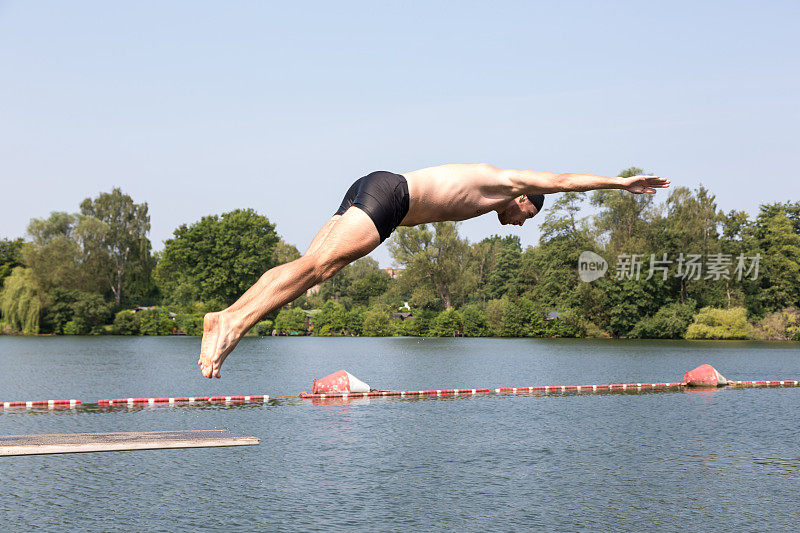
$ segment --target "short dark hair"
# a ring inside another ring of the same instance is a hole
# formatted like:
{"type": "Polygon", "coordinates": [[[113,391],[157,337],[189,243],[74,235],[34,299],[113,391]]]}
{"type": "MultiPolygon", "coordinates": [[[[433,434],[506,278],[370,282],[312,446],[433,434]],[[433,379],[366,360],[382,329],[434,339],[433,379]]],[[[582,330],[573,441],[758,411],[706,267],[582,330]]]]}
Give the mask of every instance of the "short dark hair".
{"type": "Polygon", "coordinates": [[[537,208],[537,212],[542,210],[541,209],[543,204],[544,199],[544,195],[542,194],[539,194],[535,195],[526,195],[530,202],[537,208]]]}

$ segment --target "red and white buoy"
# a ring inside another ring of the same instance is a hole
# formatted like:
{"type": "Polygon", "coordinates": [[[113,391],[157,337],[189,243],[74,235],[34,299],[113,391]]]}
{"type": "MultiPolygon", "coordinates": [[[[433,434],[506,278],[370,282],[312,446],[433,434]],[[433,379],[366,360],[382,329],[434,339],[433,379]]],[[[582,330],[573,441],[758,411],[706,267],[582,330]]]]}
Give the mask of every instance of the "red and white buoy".
{"type": "Polygon", "coordinates": [[[314,394],[349,393],[366,393],[370,392],[370,386],[346,371],[340,370],[320,379],[313,381],[312,392],[314,394]]]}
{"type": "Polygon", "coordinates": [[[731,383],[719,373],[715,368],[708,364],[704,364],[694,369],[686,372],[683,380],[686,385],[690,387],[721,387],[731,383]]]}

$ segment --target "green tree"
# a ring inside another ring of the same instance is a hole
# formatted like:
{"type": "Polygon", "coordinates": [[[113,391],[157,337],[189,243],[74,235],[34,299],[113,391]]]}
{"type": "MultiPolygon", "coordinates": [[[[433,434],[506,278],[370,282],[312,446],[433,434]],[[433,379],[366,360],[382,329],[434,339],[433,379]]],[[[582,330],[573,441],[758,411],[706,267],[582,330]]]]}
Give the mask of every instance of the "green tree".
{"type": "Polygon", "coordinates": [[[323,300],[333,299],[342,303],[349,308],[352,304],[365,305],[369,303],[370,298],[379,297],[383,295],[391,285],[393,281],[385,271],[379,268],[378,262],[370,257],[363,257],[346,266],[338,273],[323,283],[321,287],[320,294],[323,300]]]}
{"type": "Polygon", "coordinates": [[[501,241],[501,246],[491,271],[488,276],[489,292],[492,297],[498,298],[504,295],[515,296],[519,294],[520,288],[518,279],[521,265],[521,259],[522,251],[519,236],[513,235],[501,241]]]}
{"type": "Polygon", "coordinates": [[[644,318],[654,315],[665,303],[666,294],[663,288],[663,280],[657,277],[647,280],[643,276],[641,279],[611,280],[602,280],[598,285],[603,292],[602,299],[602,305],[606,312],[600,318],[600,327],[606,327],[616,336],[627,336],[637,323],[644,318]]]}
{"type": "Polygon", "coordinates": [[[760,214],[764,219],[768,219],[777,214],[782,214],[791,220],[793,227],[795,233],[800,233],[800,201],[790,202],[788,201],[783,203],[779,202],[768,204],[763,204],[760,209],[760,214]]]}
{"type": "Polygon", "coordinates": [[[687,328],[691,324],[696,308],[694,302],[691,301],[686,303],[674,302],[661,308],[651,317],[647,317],[639,321],[630,332],[629,336],[633,338],[676,339],[684,338],[687,328]]]}
{"type": "Polygon", "coordinates": [[[111,307],[101,295],[72,289],[54,288],[49,294],[51,303],[42,314],[41,325],[43,331],[58,334],[67,333],[67,323],[73,323],[69,326],[70,334],[84,335],[91,333],[98,333],[102,331],[102,325],[108,322],[111,316],[111,307]]]}
{"type": "Polygon", "coordinates": [[[502,332],[503,336],[510,337],[542,336],[545,328],[544,319],[542,314],[531,300],[524,298],[514,299],[506,298],[503,313],[503,328],[502,332]]]}
{"type": "Polygon", "coordinates": [[[105,293],[108,288],[103,282],[99,274],[97,257],[91,253],[91,242],[105,230],[103,223],[91,217],[54,211],[47,219],[31,219],[27,231],[32,240],[24,245],[22,251],[24,264],[30,268],[40,287],[47,292],[55,287],[92,292],[105,293]]]}
{"type": "Polygon", "coordinates": [[[544,317],[534,303],[527,298],[510,298],[506,296],[501,299],[493,300],[487,303],[486,316],[489,327],[493,335],[507,337],[518,337],[541,336],[545,331],[544,317]]]}
{"type": "MultiPolygon", "coordinates": [[[[685,187],[676,187],[666,201],[667,212],[663,224],[663,230],[652,237],[651,242],[660,244],[659,252],[667,252],[673,256],[689,258],[691,253],[699,255],[704,263],[709,255],[721,252],[719,228],[723,215],[718,212],[715,197],[705,188],[701,186],[694,192],[685,187]]],[[[700,274],[700,279],[692,279],[692,276],[682,276],[677,270],[681,264],[679,260],[670,268],[670,276],[665,287],[671,298],[682,302],[693,299],[701,306],[722,305],[726,297],[723,284],[711,283],[704,279],[705,273],[700,274]]]]}
{"type": "Polygon", "coordinates": [[[0,289],[4,281],[11,273],[14,268],[18,266],[22,266],[22,249],[23,241],[21,238],[13,240],[5,239],[0,240],[0,289]]]}
{"type": "MultiPolygon", "coordinates": [[[[647,240],[647,220],[652,213],[653,196],[648,194],[634,195],[626,191],[616,190],[597,190],[591,195],[591,204],[600,208],[600,212],[595,216],[595,226],[608,240],[607,250],[615,256],[620,253],[635,253],[646,248],[647,240]]],[[[645,173],[641,168],[632,167],[621,172],[619,177],[630,177],[645,173]]]]}
{"type": "Polygon", "coordinates": [[[371,297],[379,297],[388,289],[391,279],[388,274],[382,271],[376,271],[369,274],[365,278],[359,279],[353,282],[350,288],[350,293],[353,301],[357,303],[368,303],[371,297]]]}
{"type": "MultiPolygon", "coordinates": [[[[749,257],[755,257],[760,251],[758,242],[754,235],[754,224],[749,218],[746,212],[732,210],[725,214],[720,213],[721,234],[720,241],[722,253],[727,254],[731,257],[734,264],[738,264],[738,258],[742,256],[749,257]]],[[[762,306],[760,288],[760,281],[751,279],[751,276],[742,276],[741,281],[737,276],[725,280],[725,292],[727,307],[745,306],[750,313],[761,314],[762,306]]]]}
{"type": "Polygon", "coordinates": [[[763,257],[761,262],[759,275],[761,282],[761,300],[765,311],[774,311],[789,307],[800,307],[800,237],[800,233],[783,208],[768,205],[763,207],[757,218],[757,236],[763,257]]]}
{"type": "Polygon", "coordinates": [[[109,193],[101,193],[96,199],[86,198],[80,205],[82,215],[91,217],[103,224],[103,231],[94,231],[88,240],[90,253],[96,254],[103,278],[114,295],[115,305],[119,307],[124,289],[140,297],[151,291],[151,275],[154,264],[151,254],[151,244],[147,235],[151,229],[147,203],[136,204],[130,196],[123,193],[119,188],[115,188],[109,193]]]}
{"type": "Polygon", "coordinates": [[[503,317],[505,304],[505,300],[501,299],[494,299],[486,302],[485,315],[490,336],[501,336],[503,329],[503,317]]]}
{"type": "Polygon", "coordinates": [[[182,225],[174,231],[174,237],[166,242],[155,273],[157,284],[170,303],[183,303],[197,301],[216,301],[222,304],[230,304],[259,278],[263,273],[275,264],[274,248],[279,241],[274,226],[267,218],[250,209],[243,210],[239,209],[219,216],[207,216],[192,225],[182,225]]]}
{"type": "Polygon", "coordinates": [[[503,246],[502,236],[494,235],[477,242],[470,245],[468,265],[475,279],[475,286],[470,300],[485,303],[488,298],[491,298],[490,291],[489,277],[495,268],[498,254],[503,246]]]}
{"type": "Polygon", "coordinates": [[[294,245],[287,243],[280,237],[273,250],[273,263],[276,265],[287,263],[302,257],[299,251],[294,245]]]}
{"type": "Polygon", "coordinates": [[[397,263],[404,266],[405,270],[400,279],[400,283],[412,294],[412,302],[416,305],[430,302],[420,302],[420,296],[425,296],[425,289],[434,291],[446,310],[450,309],[456,300],[463,299],[476,282],[475,276],[468,270],[462,267],[468,262],[470,249],[467,242],[459,237],[456,222],[437,222],[430,225],[424,224],[413,227],[399,227],[389,242],[390,252],[397,263]]]}
{"type": "Polygon", "coordinates": [[[584,193],[564,193],[557,198],[546,213],[542,226],[542,234],[539,246],[527,249],[520,258],[519,281],[520,287],[525,295],[542,307],[561,309],[570,308],[583,309],[589,319],[597,310],[596,302],[599,298],[595,285],[575,282],[578,278],[578,257],[583,250],[598,250],[585,221],[577,216],[585,199],[584,193]]]}
{"type": "Polygon", "coordinates": [[[586,193],[578,192],[566,192],[559,195],[552,205],[546,212],[541,226],[542,240],[547,241],[564,240],[577,243],[582,245],[587,239],[584,220],[578,216],[586,197],[586,193]]]}
{"type": "Polygon", "coordinates": [[[103,324],[107,323],[111,316],[111,305],[107,302],[98,293],[80,293],[72,305],[73,316],[72,321],[75,325],[78,334],[101,333],[103,324]]]}
{"type": "Polygon", "coordinates": [[[0,310],[7,325],[26,334],[35,334],[39,332],[41,311],[47,304],[46,295],[39,285],[31,269],[20,267],[16,267],[5,280],[3,289],[0,293],[0,310]]]}

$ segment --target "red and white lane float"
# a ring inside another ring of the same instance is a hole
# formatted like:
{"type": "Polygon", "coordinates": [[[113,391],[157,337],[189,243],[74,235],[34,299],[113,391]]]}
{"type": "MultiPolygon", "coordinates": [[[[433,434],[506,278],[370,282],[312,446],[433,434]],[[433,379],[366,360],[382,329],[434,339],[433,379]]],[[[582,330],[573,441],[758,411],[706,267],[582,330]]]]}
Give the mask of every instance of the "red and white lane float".
{"type": "Polygon", "coordinates": [[[800,387],[800,380],[744,381],[732,381],[725,378],[710,365],[705,364],[685,373],[683,382],[633,383],[574,385],[564,385],[488,388],[461,388],[426,390],[405,390],[401,391],[383,390],[372,390],[365,383],[343,370],[337,372],[318,380],[314,380],[311,394],[301,393],[300,398],[315,400],[384,397],[408,397],[457,396],[487,394],[557,393],[612,392],[634,392],[680,390],[689,387],[800,387]]]}
{"type": "Polygon", "coordinates": [[[27,401],[22,401],[0,402],[0,408],[6,409],[15,408],[25,408],[29,409],[34,408],[46,408],[50,409],[61,408],[75,408],[81,404],[80,400],[71,399],[69,400],[49,400],[27,401]]]}
{"type": "Polygon", "coordinates": [[[726,385],[730,382],[720,374],[715,368],[708,364],[704,364],[694,369],[686,372],[683,379],[686,386],[693,387],[721,387],[726,385]]]}
{"type": "Polygon", "coordinates": [[[228,396],[194,397],[135,398],[102,399],[98,401],[98,406],[107,407],[143,405],[162,405],[212,403],[267,403],[270,397],[267,395],[248,395],[246,396],[228,396]]]}
{"type": "Polygon", "coordinates": [[[313,394],[359,393],[369,393],[371,389],[368,385],[345,370],[340,370],[318,380],[313,380],[312,391],[313,394]]]}

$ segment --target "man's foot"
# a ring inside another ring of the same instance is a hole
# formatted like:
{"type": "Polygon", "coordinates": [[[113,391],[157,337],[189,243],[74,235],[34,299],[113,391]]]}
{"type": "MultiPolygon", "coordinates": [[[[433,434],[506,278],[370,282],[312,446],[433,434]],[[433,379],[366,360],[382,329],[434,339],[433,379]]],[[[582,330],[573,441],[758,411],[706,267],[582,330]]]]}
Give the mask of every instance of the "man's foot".
{"type": "Polygon", "coordinates": [[[203,331],[201,346],[201,354],[197,364],[201,366],[203,376],[209,378],[214,377],[219,378],[221,365],[227,356],[235,347],[239,341],[240,337],[230,325],[222,312],[207,313],[204,318],[203,331]]]}

